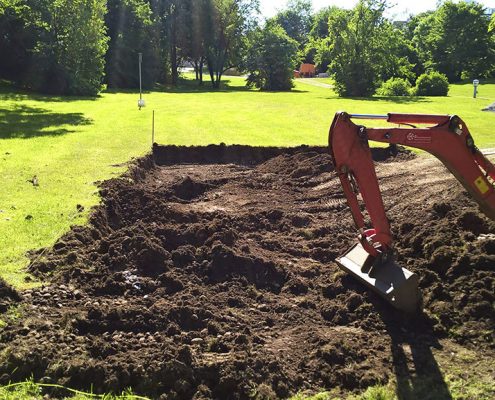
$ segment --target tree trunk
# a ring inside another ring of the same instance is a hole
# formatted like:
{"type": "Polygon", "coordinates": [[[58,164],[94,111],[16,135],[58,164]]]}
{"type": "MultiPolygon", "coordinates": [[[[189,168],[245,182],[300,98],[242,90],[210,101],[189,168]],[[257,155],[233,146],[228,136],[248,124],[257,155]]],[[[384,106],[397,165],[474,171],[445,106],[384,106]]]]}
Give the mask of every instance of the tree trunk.
{"type": "Polygon", "coordinates": [[[199,84],[202,85],[203,85],[203,71],[204,63],[204,59],[203,56],[200,60],[199,65],[199,84]]]}
{"type": "Polygon", "coordinates": [[[196,81],[200,80],[199,79],[199,68],[198,61],[196,60],[194,60],[194,64],[195,76],[196,81]]]}
{"type": "Polygon", "coordinates": [[[172,45],[171,52],[171,62],[172,78],[172,82],[175,86],[176,85],[178,81],[178,72],[177,53],[177,47],[174,45],[172,45]]]}
{"type": "Polygon", "coordinates": [[[212,82],[212,86],[215,87],[215,77],[213,67],[211,61],[211,59],[208,59],[207,62],[209,72],[211,81],[212,82]]]}
{"type": "Polygon", "coordinates": [[[214,87],[216,88],[220,88],[221,79],[222,75],[222,73],[220,70],[216,72],[216,78],[214,87]]]}

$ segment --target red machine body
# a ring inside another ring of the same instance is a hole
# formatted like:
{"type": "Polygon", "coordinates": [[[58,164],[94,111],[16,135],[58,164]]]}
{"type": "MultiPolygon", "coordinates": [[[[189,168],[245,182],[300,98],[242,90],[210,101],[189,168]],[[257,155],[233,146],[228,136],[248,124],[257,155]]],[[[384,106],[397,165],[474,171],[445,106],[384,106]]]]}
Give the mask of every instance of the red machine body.
{"type": "Polygon", "coordinates": [[[382,279],[375,279],[370,272],[374,268],[376,273],[386,268],[382,265],[391,264],[393,255],[391,229],[386,215],[369,145],[369,140],[406,146],[425,150],[440,159],[443,163],[478,203],[482,211],[489,217],[495,220],[495,167],[477,148],[465,123],[458,116],[410,114],[364,115],[351,115],[340,111],[335,117],[331,126],[329,139],[330,151],[356,225],[359,231],[359,248],[353,248],[339,261],[345,261],[343,268],[352,272],[393,303],[399,308],[410,310],[418,300],[409,301],[407,297],[415,290],[413,283],[405,295],[399,293],[398,288],[411,278],[417,282],[417,276],[402,268],[401,278],[397,282],[397,265],[381,276],[382,279]],[[400,125],[387,128],[368,128],[355,124],[351,119],[383,119],[390,123],[400,125]],[[357,193],[360,193],[370,219],[371,225],[366,223],[358,201],[357,193]],[[377,280],[386,280],[385,285],[377,280]],[[360,273],[354,267],[359,265],[360,273]],[[395,278],[387,277],[394,274],[395,278]]]}

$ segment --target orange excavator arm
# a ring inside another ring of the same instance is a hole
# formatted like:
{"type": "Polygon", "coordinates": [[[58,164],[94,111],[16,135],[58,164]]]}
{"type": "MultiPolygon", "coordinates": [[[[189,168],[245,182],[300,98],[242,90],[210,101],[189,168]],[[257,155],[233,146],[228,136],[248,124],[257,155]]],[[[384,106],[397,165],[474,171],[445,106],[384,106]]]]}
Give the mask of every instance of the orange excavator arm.
{"type": "Polygon", "coordinates": [[[355,223],[359,231],[359,243],[338,260],[340,266],[363,281],[398,307],[411,312],[416,307],[419,299],[417,292],[417,276],[395,264],[393,258],[392,237],[381,194],[369,146],[369,140],[412,147],[424,150],[436,156],[460,182],[476,201],[487,216],[495,220],[495,167],[477,148],[465,123],[458,116],[410,114],[364,115],[351,115],[340,111],[335,117],[331,126],[329,139],[330,151],[355,223]],[[381,119],[400,127],[380,128],[368,128],[355,124],[351,119],[381,119]],[[358,201],[358,193],[360,193],[372,226],[367,226],[358,201]]]}

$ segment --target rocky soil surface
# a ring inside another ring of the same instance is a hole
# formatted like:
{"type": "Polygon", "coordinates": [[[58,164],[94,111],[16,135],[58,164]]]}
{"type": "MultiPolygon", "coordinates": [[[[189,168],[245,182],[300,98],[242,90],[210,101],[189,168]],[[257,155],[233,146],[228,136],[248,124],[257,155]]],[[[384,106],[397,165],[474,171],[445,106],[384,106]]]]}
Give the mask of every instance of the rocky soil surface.
{"type": "Polygon", "coordinates": [[[29,270],[49,284],[18,294],[0,281],[0,314],[15,306],[22,316],[0,329],[0,384],[28,378],[86,389],[92,385],[94,392],[120,391],[130,386],[139,394],[165,399],[215,398],[238,399],[271,397],[286,398],[300,390],[339,388],[343,391],[355,391],[412,372],[405,367],[404,345],[409,346],[416,368],[425,374],[440,374],[431,350],[447,339],[490,356],[494,349],[495,223],[484,217],[462,188],[436,159],[376,149],[377,169],[388,215],[394,231],[399,263],[419,275],[425,308],[415,316],[403,315],[338,268],[334,260],[355,242],[356,232],[329,155],[322,148],[262,149],[244,147],[211,146],[204,148],[155,148],[155,162],[149,157],[139,160],[124,177],[101,184],[102,204],[93,210],[88,226],[74,227],[52,247],[35,252],[29,270]]]}

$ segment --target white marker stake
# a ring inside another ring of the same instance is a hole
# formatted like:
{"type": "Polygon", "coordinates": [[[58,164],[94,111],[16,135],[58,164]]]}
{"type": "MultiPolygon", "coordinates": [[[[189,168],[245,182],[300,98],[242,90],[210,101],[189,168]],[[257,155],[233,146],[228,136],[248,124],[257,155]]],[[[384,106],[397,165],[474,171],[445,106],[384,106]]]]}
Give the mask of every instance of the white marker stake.
{"type": "Polygon", "coordinates": [[[142,107],[145,107],[145,102],[142,98],[142,53],[139,53],[139,63],[138,61],[139,67],[139,83],[140,93],[140,97],[138,101],[138,108],[140,111],[142,107]]]}
{"type": "Polygon", "coordinates": [[[155,136],[155,110],[153,110],[152,113],[152,143],[152,149],[154,144],[155,140],[154,138],[155,136]]]}

